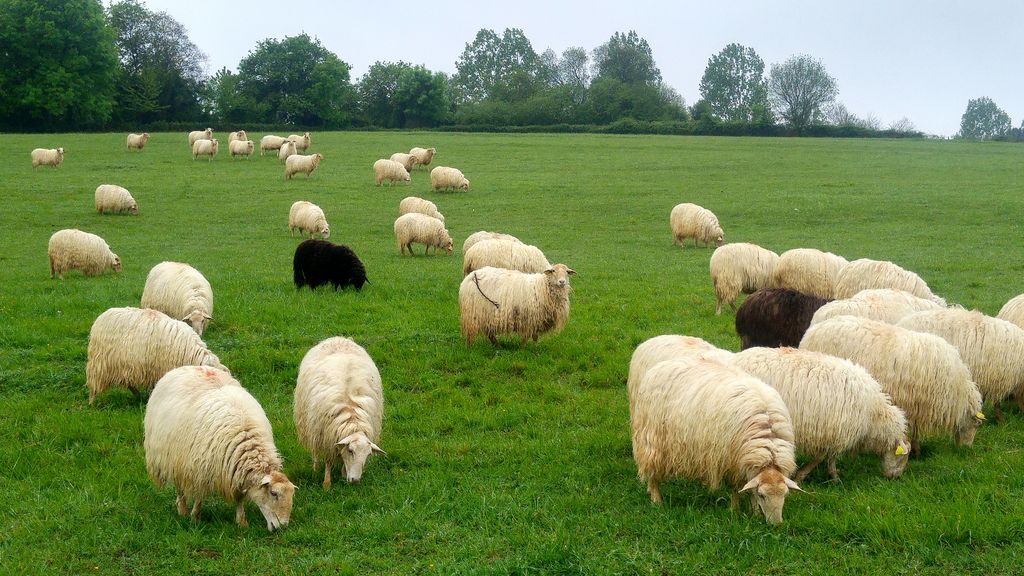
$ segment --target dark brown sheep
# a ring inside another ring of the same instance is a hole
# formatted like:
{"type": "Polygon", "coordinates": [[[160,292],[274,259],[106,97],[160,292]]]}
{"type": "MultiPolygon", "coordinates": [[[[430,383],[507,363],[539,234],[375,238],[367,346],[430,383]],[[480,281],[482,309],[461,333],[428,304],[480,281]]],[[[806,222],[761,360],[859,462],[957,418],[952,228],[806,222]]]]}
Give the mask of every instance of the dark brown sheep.
{"type": "Polygon", "coordinates": [[[787,289],[775,288],[757,290],[743,302],[736,314],[735,327],[741,343],[740,350],[757,346],[766,347],[797,347],[809,326],[815,311],[829,301],[818,297],[787,289]]]}

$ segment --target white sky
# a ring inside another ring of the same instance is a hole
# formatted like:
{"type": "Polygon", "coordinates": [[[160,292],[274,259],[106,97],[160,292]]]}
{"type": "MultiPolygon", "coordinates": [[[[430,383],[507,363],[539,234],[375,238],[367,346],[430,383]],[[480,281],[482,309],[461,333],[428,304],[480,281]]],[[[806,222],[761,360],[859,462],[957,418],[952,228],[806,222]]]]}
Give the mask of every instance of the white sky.
{"type": "Polygon", "coordinates": [[[614,32],[634,30],[649,43],[664,79],[692,105],[699,97],[699,82],[709,58],[733,41],[754,48],[766,63],[766,76],[771,65],[799,53],[819,58],[839,85],[839,100],[861,118],[873,113],[885,126],[905,115],[925,133],[953,136],[969,99],[987,95],[1009,114],[1015,126],[1020,126],[1024,111],[1024,74],[1020,73],[1024,50],[1024,2],[1017,0],[849,0],[842,3],[819,0],[628,1],[622,2],[535,0],[504,2],[437,0],[373,2],[302,0],[146,0],[147,8],[167,12],[187,28],[191,40],[209,56],[209,73],[225,67],[237,72],[237,64],[262,40],[308,33],[352,67],[352,81],[358,80],[375,61],[404,61],[453,74],[456,60],[479,29],[521,28],[539,54],[549,47],[559,54],[570,45],[590,50],[607,41],[614,32]]]}

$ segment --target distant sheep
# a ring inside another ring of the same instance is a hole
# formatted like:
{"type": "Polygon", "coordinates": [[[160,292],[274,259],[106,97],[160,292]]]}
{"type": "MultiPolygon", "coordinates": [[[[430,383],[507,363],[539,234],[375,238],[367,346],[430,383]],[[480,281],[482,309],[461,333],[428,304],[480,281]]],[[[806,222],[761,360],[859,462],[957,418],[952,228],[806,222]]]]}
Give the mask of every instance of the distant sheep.
{"type": "Polygon", "coordinates": [[[410,150],[409,154],[417,158],[417,164],[424,166],[428,166],[431,162],[433,157],[436,152],[436,148],[425,148],[415,147],[410,150]]]}
{"type": "Polygon", "coordinates": [[[402,164],[396,161],[384,159],[379,159],[374,162],[373,167],[375,183],[379,187],[385,180],[391,184],[395,182],[410,182],[411,179],[409,174],[402,164]]]}
{"type": "Polygon", "coordinates": [[[352,250],[346,246],[333,244],[327,241],[311,239],[304,241],[297,246],[293,260],[293,277],[297,290],[308,285],[311,290],[328,283],[332,284],[335,290],[352,285],[358,292],[367,281],[364,265],[352,250]]]}
{"type": "Polygon", "coordinates": [[[407,213],[398,217],[393,225],[397,244],[400,250],[400,254],[404,255],[406,248],[413,256],[412,243],[425,244],[424,255],[428,254],[432,246],[436,256],[438,247],[442,249],[449,255],[453,252],[453,242],[443,222],[435,218],[417,213],[407,213]]]}
{"type": "Polygon", "coordinates": [[[735,301],[741,292],[748,294],[770,286],[779,256],[771,251],[750,243],[732,243],[716,248],[710,259],[710,274],[715,294],[716,304],[716,314],[721,314],[722,303],[728,303],[735,312],[735,301]]]}
{"type": "Polygon", "coordinates": [[[162,312],[172,318],[189,324],[198,335],[202,335],[209,321],[213,320],[213,297],[212,288],[206,278],[196,268],[184,263],[165,261],[154,266],[147,276],[140,304],[141,308],[151,308],[162,312]]]}
{"type": "Polygon", "coordinates": [[[521,243],[519,239],[514,236],[507,234],[495,232],[479,231],[468,236],[464,242],[462,249],[464,255],[472,246],[481,241],[491,239],[504,240],[512,242],[521,243]]]}
{"type": "Polygon", "coordinates": [[[436,218],[442,222],[446,221],[444,217],[438,210],[437,207],[433,202],[414,196],[404,198],[400,203],[399,208],[399,215],[410,213],[419,213],[436,218]]]}
{"type": "Polygon", "coordinates": [[[94,198],[95,208],[98,213],[110,212],[115,213],[127,213],[133,215],[138,215],[138,205],[128,190],[120,186],[109,184],[103,184],[96,187],[94,198]]]}
{"type": "Polygon", "coordinates": [[[716,247],[723,246],[724,234],[717,217],[711,211],[692,203],[682,203],[675,206],[670,213],[670,226],[673,236],[673,244],[677,244],[685,248],[686,240],[692,238],[696,249],[698,241],[702,241],[707,248],[713,241],[716,247]]]}
{"type": "Polygon", "coordinates": [[[367,458],[372,454],[385,454],[378,444],[382,430],[383,396],[380,373],[370,356],[357,344],[348,338],[334,337],[323,341],[307,352],[300,365],[294,395],[294,417],[297,435],[301,444],[311,452],[314,470],[322,460],[325,464],[323,487],[329,490],[331,483],[331,469],[340,457],[348,482],[354,484],[360,481],[367,458]]]}
{"type": "Polygon", "coordinates": [[[248,139],[247,135],[245,130],[242,130],[234,132],[230,132],[228,138],[229,148],[232,143],[236,141],[247,141],[248,139]]]}
{"type": "Polygon", "coordinates": [[[541,250],[535,246],[520,243],[494,239],[477,242],[464,254],[463,275],[467,275],[475,270],[488,266],[530,273],[542,272],[552,266],[541,250]]]}
{"type": "Polygon", "coordinates": [[[813,295],[806,294],[793,290],[778,288],[765,288],[755,292],[746,299],[736,312],[735,327],[740,340],[740,350],[758,346],[777,348],[783,346],[794,347],[798,346],[816,311],[829,301],[813,295]]]}
{"type": "Polygon", "coordinates": [[[295,230],[299,230],[301,235],[309,234],[309,238],[314,238],[316,234],[320,234],[323,240],[329,238],[330,234],[330,228],[323,211],[319,206],[307,201],[297,201],[292,204],[289,213],[288,224],[290,235],[293,235],[295,230]]]}
{"type": "Polygon", "coordinates": [[[171,484],[176,492],[176,509],[181,516],[189,514],[188,501],[192,500],[191,519],[198,522],[203,499],[218,494],[230,504],[236,504],[236,524],[247,527],[244,504],[249,499],[258,506],[270,531],[287,526],[293,505],[294,486],[282,472],[282,460],[274,444],[271,426],[260,404],[227,372],[207,367],[186,366],[169,371],[157,383],[146,407],[144,419],[144,450],[148,475],[158,488],[171,484]]]}
{"type": "Polygon", "coordinates": [[[310,176],[312,171],[316,169],[319,163],[324,157],[318,153],[310,156],[296,154],[288,157],[285,162],[285,178],[290,179],[294,174],[303,173],[308,177],[310,176]]]}
{"type": "Polygon", "coordinates": [[[446,190],[450,189],[468,191],[470,187],[469,181],[460,170],[449,167],[438,166],[433,169],[430,174],[431,180],[431,191],[446,190]]]}
{"type": "Polygon", "coordinates": [[[263,156],[265,151],[272,150],[279,150],[284,142],[289,140],[286,138],[274,135],[267,135],[261,138],[260,145],[261,156],[263,156]]]}
{"type": "Polygon", "coordinates": [[[310,146],[311,142],[310,133],[306,131],[302,136],[293,134],[288,137],[288,140],[294,143],[296,151],[296,153],[301,152],[305,152],[310,146]]]}
{"type": "Polygon", "coordinates": [[[131,133],[127,136],[127,140],[126,142],[128,150],[142,150],[150,136],[148,133],[139,134],[131,133]]]}
{"type": "Polygon", "coordinates": [[[236,156],[244,156],[248,159],[254,153],[254,143],[249,140],[236,140],[229,143],[229,151],[232,158],[236,156]]]}
{"type": "Polygon", "coordinates": [[[56,168],[62,163],[64,155],[64,149],[61,147],[56,149],[43,149],[39,148],[35,149],[31,152],[31,159],[33,168],[40,166],[52,166],[56,168]]]}
{"type": "Polygon", "coordinates": [[[289,140],[282,143],[280,146],[278,153],[278,159],[282,162],[286,162],[287,158],[293,155],[297,154],[295,143],[289,140]]]}
{"type": "Polygon", "coordinates": [[[64,229],[54,233],[49,240],[48,247],[48,255],[51,279],[56,274],[59,279],[63,280],[65,271],[77,269],[82,271],[87,276],[99,275],[111,269],[121,273],[122,267],[120,258],[112,252],[107,243],[99,236],[76,229],[64,229]]]}
{"type": "Polygon", "coordinates": [[[947,305],[945,300],[933,294],[926,283],[916,274],[888,261],[879,261],[867,259],[860,259],[851,262],[842,268],[836,282],[833,298],[838,299],[851,297],[862,290],[877,288],[887,288],[903,290],[911,293],[918,297],[931,300],[944,307],[947,305]]]}
{"type": "Polygon", "coordinates": [[[188,143],[190,148],[193,147],[195,142],[199,140],[213,140],[213,132],[212,128],[208,128],[203,131],[191,131],[188,135],[188,143]]]}
{"type": "Polygon", "coordinates": [[[391,155],[390,160],[398,162],[403,165],[403,166],[407,172],[411,173],[418,161],[417,157],[410,154],[402,153],[398,152],[391,155]]]}
{"type": "Polygon", "coordinates": [[[918,297],[906,291],[890,289],[871,289],[860,291],[850,298],[835,300],[826,304],[817,310],[812,318],[811,325],[815,324],[840,315],[848,315],[867,318],[892,324],[896,324],[904,317],[915,312],[927,310],[938,310],[944,308],[934,301],[918,297]]]}
{"type": "Polygon", "coordinates": [[[786,251],[780,255],[773,278],[771,287],[789,289],[828,300],[833,298],[836,280],[841,269],[848,263],[846,259],[831,253],[813,249],[799,248],[786,251]]]}
{"type": "Polygon", "coordinates": [[[997,317],[1011,322],[1024,329],[1024,293],[1010,299],[1000,310],[997,317]]]}
{"type": "Polygon", "coordinates": [[[660,362],[671,360],[678,360],[703,357],[720,361],[727,364],[731,361],[732,353],[721,349],[700,338],[681,335],[660,335],[651,338],[638,345],[631,357],[627,382],[627,390],[631,413],[634,407],[636,391],[641,379],[648,369],[660,362]]]}
{"type": "Polygon", "coordinates": [[[459,291],[460,321],[461,334],[469,347],[475,338],[483,333],[494,345],[499,334],[516,334],[520,337],[522,346],[531,339],[536,343],[541,335],[560,332],[567,321],[570,309],[569,294],[571,290],[568,277],[576,273],[563,264],[556,264],[540,273],[530,274],[501,268],[485,267],[477,270],[463,279],[459,291]]]}
{"type": "Polygon", "coordinates": [[[218,139],[210,140],[200,139],[202,140],[196,140],[193,146],[193,151],[192,155],[194,160],[201,155],[205,155],[209,157],[207,161],[211,161],[218,151],[219,147],[218,139]]]}

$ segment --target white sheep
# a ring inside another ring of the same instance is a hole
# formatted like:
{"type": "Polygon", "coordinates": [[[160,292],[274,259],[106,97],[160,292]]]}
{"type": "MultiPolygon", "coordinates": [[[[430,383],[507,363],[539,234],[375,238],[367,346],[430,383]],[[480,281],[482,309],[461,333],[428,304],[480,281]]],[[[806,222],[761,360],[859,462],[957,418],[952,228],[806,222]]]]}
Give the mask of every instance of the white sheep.
{"type": "Polygon", "coordinates": [[[290,235],[293,235],[295,230],[299,230],[301,235],[308,233],[310,238],[314,238],[316,234],[320,234],[323,239],[329,238],[330,234],[330,228],[323,211],[319,206],[307,201],[297,201],[291,205],[289,213],[288,224],[290,235]]]}
{"type": "Polygon", "coordinates": [[[64,155],[64,149],[60,147],[56,149],[46,149],[38,148],[31,151],[31,159],[33,168],[40,166],[52,166],[56,168],[62,163],[64,155]]]}
{"type": "Polygon", "coordinates": [[[691,359],[660,362],[642,376],[636,391],[637,399],[630,413],[632,449],[640,480],[645,483],[652,502],[661,504],[660,482],[677,477],[691,478],[716,491],[723,482],[730,488],[733,508],[738,508],[740,492],[752,491],[752,502],[772,525],[780,522],[787,492],[801,489],[790,477],[795,469],[794,436],[789,413],[779,393],[766,384],[737,368],[713,360],[691,359]]]}
{"type": "Polygon", "coordinates": [[[837,459],[845,453],[863,451],[879,454],[882,472],[886,478],[895,478],[902,474],[907,464],[911,447],[907,439],[907,420],[902,410],[895,406],[876,380],[863,368],[847,360],[817,352],[786,347],[776,348],[755,347],[733,354],[731,363],[776,389],[784,401],[790,413],[798,451],[812,458],[793,477],[799,484],[822,460],[827,460],[828,474],[834,480],[838,480],[837,459]]]}
{"type": "Polygon", "coordinates": [[[563,329],[568,319],[570,308],[569,296],[571,289],[568,277],[576,272],[562,264],[556,264],[542,272],[533,274],[493,267],[484,267],[463,278],[459,291],[460,321],[461,334],[469,347],[478,335],[483,334],[495,345],[498,334],[517,334],[521,339],[521,346],[531,339],[536,343],[540,336],[548,333],[557,334],[563,329]]]}
{"type": "Polygon", "coordinates": [[[189,324],[198,335],[202,335],[208,322],[213,320],[213,298],[212,287],[204,276],[196,269],[184,263],[165,261],[154,266],[147,276],[140,304],[141,308],[151,308],[162,312],[172,318],[189,324]]]}
{"type": "Polygon", "coordinates": [[[997,316],[998,318],[1009,321],[1024,329],[1024,293],[1012,298],[1003,305],[997,316]]]}
{"type": "Polygon", "coordinates": [[[411,178],[408,172],[401,163],[392,160],[384,159],[379,159],[374,162],[373,167],[375,183],[379,187],[383,181],[388,181],[390,185],[396,182],[410,182],[411,178]]]}
{"type": "Polygon", "coordinates": [[[917,332],[879,321],[851,316],[838,316],[809,327],[801,342],[800,349],[816,351],[847,359],[865,368],[891,397],[894,404],[904,410],[908,421],[913,452],[920,455],[920,440],[931,436],[951,434],[959,445],[968,446],[972,444],[978,427],[985,418],[981,412],[982,397],[957,349],[938,336],[917,332]]]}
{"type": "Polygon", "coordinates": [[[417,165],[428,166],[431,162],[433,157],[436,152],[436,148],[427,148],[415,147],[410,150],[409,154],[417,158],[417,165]]]}
{"type": "Polygon", "coordinates": [[[122,266],[120,258],[112,252],[108,244],[99,236],[76,229],[64,229],[54,233],[48,241],[48,255],[51,279],[56,274],[59,279],[63,280],[64,273],[69,270],[78,269],[88,276],[99,275],[110,269],[121,272],[122,266]]]}
{"type": "Polygon", "coordinates": [[[444,217],[438,210],[437,207],[433,202],[414,196],[404,198],[400,203],[399,208],[399,215],[410,213],[419,213],[436,218],[442,222],[446,221],[444,217]]]}
{"type": "Polygon", "coordinates": [[[419,213],[408,213],[400,216],[395,220],[394,229],[397,245],[400,250],[400,255],[404,255],[406,248],[413,256],[412,243],[425,244],[424,255],[428,254],[432,246],[434,250],[434,254],[437,255],[437,249],[442,248],[449,256],[453,251],[453,242],[443,222],[435,218],[419,213]]]}
{"type": "Polygon", "coordinates": [[[96,188],[94,197],[95,207],[97,213],[111,212],[116,213],[128,213],[134,215],[138,215],[138,205],[128,190],[120,186],[109,184],[102,184],[96,188]]]}
{"type": "Polygon", "coordinates": [[[496,239],[481,240],[473,245],[464,254],[463,270],[464,276],[475,270],[488,266],[530,273],[542,272],[552,266],[541,250],[535,246],[522,243],[496,239]]]}
{"type": "Polygon", "coordinates": [[[710,274],[716,299],[716,314],[721,314],[722,303],[728,303],[735,312],[735,302],[740,293],[750,294],[762,288],[770,286],[779,257],[776,253],[751,243],[732,243],[716,248],[710,259],[710,274]]]}
{"type": "Polygon", "coordinates": [[[308,351],[300,364],[294,396],[294,418],[299,441],[312,455],[313,468],[317,469],[321,460],[325,463],[323,487],[329,490],[331,483],[331,469],[340,457],[349,483],[357,483],[361,478],[363,467],[370,454],[385,454],[378,444],[382,428],[383,396],[380,374],[375,364],[363,348],[348,338],[334,337],[323,341],[308,351]]]}
{"type": "Polygon", "coordinates": [[[638,345],[631,357],[627,381],[627,390],[631,412],[634,406],[636,390],[640,380],[649,368],[661,362],[669,360],[678,360],[701,357],[712,359],[728,364],[731,360],[732,353],[721,349],[700,338],[682,335],[673,335],[669,334],[652,337],[638,345]]]}
{"type": "Polygon", "coordinates": [[[188,144],[191,149],[197,140],[213,140],[213,132],[212,128],[208,128],[203,131],[191,131],[188,135],[188,144]]]}
{"type": "Polygon", "coordinates": [[[296,151],[296,153],[301,152],[305,152],[309,147],[311,143],[310,132],[306,132],[301,136],[293,134],[288,137],[288,140],[294,143],[296,151]]]}
{"type": "Polygon", "coordinates": [[[198,522],[203,499],[219,494],[230,504],[236,504],[236,524],[247,528],[244,505],[247,499],[258,505],[270,531],[287,526],[293,505],[294,486],[282,472],[282,460],[274,444],[271,426],[261,406],[229,373],[209,367],[185,366],[167,372],[157,383],[147,404],[144,419],[144,450],[148,475],[159,489],[170,483],[175,489],[177,512],[183,516],[189,514],[188,501],[192,500],[191,519],[198,522]]]}
{"type": "Polygon", "coordinates": [[[934,301],[944,307],[947,305],[945,300],[933,294],[926,283],[916,274],[888,261],[879,261],[867,259],[859,259],[851,262],[842,268],[837,279],[833,299],[849,298],[864,289],[887,288],[903,290],[911,293],[916,296],[934,301]]]}
{"type": "Polygon", "coordinates": [[[297,153],[295,143],[289,140],[287,140],[281,144],[278,153],[278,159],[282,162],[286,162],[287,158],[297,153]]]}
{"type": "Polygon", "coordinates": [[[468,191],[470,187],[469,181],[460,170],[449,167],[438,166],[431,170],[430,176],[431,180],[431,191],[446,190],[451,189],[468,191]]]}
{"type": "Polygon", "coordinates": [[[395,153],[390,156],[390,160],[398,162],[403,165],[407,172],[411,173],[418,162],[418,158],[411,154],[404,153],[398,152],[400,153],[395,153]]]}
{"type": "Polygon", "coordinates": [[[840,270],[849,262],[844,258],[829,252],[806,248],[790,249],[780,254],[773,277],[771,287],[788,289],[830,300],[833,296],[836,280],[840,270]]]}
{"type": "Polygon", "coordinates": [[[265,151],[270,150],[279,150],[284,142],[289,140],[286,138],[274,135],[267,135],[262,137],[260,143],[261,156],[263,156],[265,151]]]}
{"type": "Polygon", "coordinates": [[[87,354],[86,385],[89,390],[89,404],[93,403],[95,396],[111,388],[128,388],[137,397],[141,391],[150,390],[167,371],[180,366],[201,365],[226,370],[217,357],[209,350],[196,332],[189,326],[157,310],[125,307],[108,309],[97,318],[90,331],[87,354]]]}
{"type": "Polygon", "coordinates": [[[670,213],[670,226],[673,237],[673,243],[685,248],[686,239],[693,238],[695,248],[700,240],[706,248],[713,241],[717,247],[723,246],[724,234],[716,215],[709,210],[692,203],[682,203],[675,206],[670,213]]]}
{"type": "Polygon", "coordinates": [[[286,179],[290,179],[295,174],[300,173],[304,173],[308,178],[313,170],[315,170],[320,162],[323,158],[322,154],[317,153],[312,155],[301,155],[297,154],[289,156],[285,162],[285,170],[284,174],[286,179]]]}
{"type": "Polygon", "coordinates": [[[811,321],[812,325],[840,315],[848,315],[868,318],[894,324],[898,323],[902,318],[912,313],[927,310],[938,310],[944,308],[934,301],[918,297],[906,291],[891,289],[869,289],[860,291],[850,298],[835,300],[824,305],[816,311],[811,321]]]}
{"type": "Polygon", "coordinates": [[[144,147],[150,136],[147,132],[140,134],[130,133],[127,137],[126,143],[128,151],[133,149],[140,150],[144,147]]]}
{"type": "Polygon", "coordinates": [[[491,239],[505,240],[511,242],[522,243],[519,239],[511,235],[502,233],[485,231],[479,231],[468,236],[464,242],[462,249],[464,255],[472,246],[481,241],[491,239]]]}
{"type": "Polygon", "coordinates": [[[254,153],[254,142],[247,140],[236,140],[229,143],[229,151],[232,158],[236,156],[244,156],[248,159],[254,153]]]}
{"type": "Polygon", "coordinates": [[[211,140],[202,139],[194,141],[193,150],[192,156],[194,161],[199,155],[205,155],[209,157],[207,161],[211,161],[213,157],[217,154],[219,147],[218,140],[215,139],[211,140]]]}
{"type": "Polygon", "coordinates": [[[245,130],[241,130],[234,132],[230,132],[228,137],[229,149],[231,144],[235,141],[247,141],[248,139],[247,135],[245,130]]]}

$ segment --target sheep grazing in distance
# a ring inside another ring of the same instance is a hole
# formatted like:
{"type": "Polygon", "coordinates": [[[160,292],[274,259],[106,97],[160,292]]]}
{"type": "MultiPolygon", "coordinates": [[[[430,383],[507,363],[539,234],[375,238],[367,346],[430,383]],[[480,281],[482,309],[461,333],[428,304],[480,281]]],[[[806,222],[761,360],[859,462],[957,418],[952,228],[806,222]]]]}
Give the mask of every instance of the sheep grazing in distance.
{"type": "Polygon", "coordinates": [[[876,380],[863,368],[847,360],[821,353],[787,347],[777,348],[754,347],[733,355],[732,364],[769,385],[779,392],[789,411],[798,451],[812,458],[793,477],[798,484],[825,459],[830,479],[839,480],[836,461],[843,454],[859,450],[880,455],[882,472],[887,479],[901,476],[907,464],[911,447],[907,438],[907,420],[902,410],[894,405],[876,380]]]}
{"type": "Polygon", "coordinates": [[[318,165],[323,158],[322,154],[318,153],[310,156],[296,154],[288,157],[285,162],[285,178],[290,179],[295,174],[300,173],[304,173],[308,178],[318,165]]]}
{"type": "Polygon", "coordinates": [[[289,140],[286,138],[274,135],[267,135],[261,138],[260,145],[261,156],[263,156],[265,151],[272,150],[279,150],[284,142],[289,140]]]}
{"type": "Polygon", "coordinates": [[[97,318],[90,331],[87,354],[86,385],[89,390],[89,404],[93,403],[95,396],[111,388],[126,388],[136,395],[153,387],[166,372],[180,366],[207,366],[227,370],[191,327],[156,310],[125,307],[108,309],[97,318]]]}
{"type": "Polygon", "coordinates": [[[96,187],[94,198],[95,208],[98,213],[102,214],[106,212],[117,213],[127,213],[133,215],[138,215],[138,205],[128,190],[120,186],[109,184],[103,184],[96,187]]]}
{"type": "Polygon", "coordinates": [[[295,143],[289,140],[282,143],[279,148],[278,155],[278,159],[282,162],[286,162],[287,158],[293,155],[297,154],[295,143]]]}
{"type": "Polygon", "coordinates": [[[735,312],[735,301],[741,292],[749,294],[770,285],[779,256],[771,251],[751,243],[732,243],[716,248],[710,259],[710,273],[716,300],[716,314],[721,314],[722,303],[728,303],[735,312]]]}
{"type": "Polygon", "coordinates": [[[707,359],[662,361],[647,370],[640,380],[630,415],[632,450],[640,481],[645,482],[652,502],[661,504],[660,482],[678,477],[695,479],[715,491],[724,482],[731,490],[732,508],[738,508],[740,493],[751,491],[754,508],[760,510],[769,524],[781,523],[784,503],[789,490],[802,490],[790,477],[796,466],[794,456],[794,434],[789,412],[779,393],[766,384],[737,368],[707,359]]]}
{"type": "Polygon", "coordinates": [[[518,243],[522,243],[519,239],[511,235],[502,233],[485,231],[479,231],[468,236],[464,242],[462,249],[464,255],[472,246],[481,241],[491,239],[495,239],[518,243]]]}
{"type": "Polygon", "coordinates": [[[375,183],[379,187],[385,180],[391,184],[395,182],[410,182],[411,178],[408,172],[400,162],[384,159],[379,159],[374,162],[373,167],[375,183]]]}
{"type": "Polygon", "coordinates": [[[459,190],[468,191],[470,187],[469,181],[460,170],[449,167],[438,166],[433,169],[430,174],[431,182],[431,191],[446,190],[459,190]]]}
{"type": "Polygon", "coordinates": [[[713,241],[716,247],[721,247],[724,239],[724,234],[717,217],[709,210],[695,204],[687,203],[682,203],[675,206],[670,213],[670,226],[673,237],[673,244],[678,244],[685,249],[686,239],[693,238],[695,249],[699,241],[703,242],[706,249],[713,241]]]}
{"type": "Polygon", "coordinates": [[[851,316],[839,316],[811,326],[801,342],[800,348],[820,352],[849,360],[865,368],[891,397],[894,404],[904,410],[908,421],[913,452],[920,456],[920,441],[931,436],[951,434],[960,446],[970,446],[983,419],[981,394],[955,347],[938,336],[913,331],[883,322],[851,316]]]}
{"type": "Polygon", "coordinates": [[[244,156],[248,159],[254,153],[254,143],[249,140],[236,140],[229,143],[229,152],[232,159],[236,156],[244,156]]]}
{"type": "Polygon", "coordinates": [[[61,147],[54,149],[46,149],[38,148],[31,151],[31,159],[33,168],[40,166],[52,166],[56,168],[62,163],[64,155],[64,149],[61,147]]]}
{"type": "Polygon", "coordinates": [[[300,289],[304,286],[309,286],[311,290],[328,283],[332,284],[335,290],[352,285],[358,292],[367,281],[364,265],[352,250],[346,246],[333,244],[327,241],[311,239],[302,242],[297,246],[293,259],[293,277],[296,288],[300,289]]]}
{"type": "Polygon", "coordinates": [[[127,136],[126,144],[128,150],[142,150],[150,136],[148,133],[139,134],[131,133],[127,136]]]}
{"type": "Polygon", "coordinates": [[[938,310],[944,308],[934,301],[918,297],[906,291],[891,289],[869,289],[861,291],[849,298],[831,301],[817,310],[812,318],[811,325],[815,324],[840,315],[848,315],[867,318],[892,324],[896,324],[904,317],[915,312],[927,310],[938,310]]]}
{"type": "Polygon", "coordinates": [[[207,367],[185,366],[167,372],[157,383],[146,407],[144,419],[144,450],[148,475],[159,489],[170,483],[175,489],[177,512],[183,516],[189,514],[188,501],[192,501],[191,517],[194,522],[199,521],[202,501],[212,495],[220,494],[229,504],[236,504],[236,524],[247,528],[244,505],[247,499],[258,505],[270,531],[287,526],[292,509],[295,487],[282,472],[282,460],[274,444],[271,425],[259,403],[227,372],[207,367]]]}
{"type": "Polygon", "coordinates": [[[148,308],[160,311],[172,318],[189,324],[198,335],[202,335],[208,323],[213,320],[213,297],[212,288],[206,278],[196,268],[184,263],[165,261],[154,266],[147,276],[140,304],[141,308],[148,308]]]}
{"type": "Polygon", "coordinates": [[[916,274],[888,261],[879,261],[867,259],[860,259],[851,262],[842,268],[836,282],[833,299],[849,298],[864,289],[887,288],[903,290],[911,293],[918,297],[931,300],[943,307],[947,305],[946,301],[932,293],[927,284],[916,274]]]}
{"type": "Polygon", "coordinates": [[[289,213],[288,224],[290,235],[294,235],[295,229],[299,230],[301,235],[308,233],[310,238],[314,238],[315,234],[320,234],[323,240],[329,238],[330,234],[330,228],[323,211],[319,206],[307,201],[297,201],[291,205],[289,213]]]}
{"type": "Polygon", "coordinates": [[[208,156],[208,161],[212,161],[212,158],[217,154],[219,147],[218,140],[214,139],[212,140],[196,140],[193,146],[193,151],[192,155],[194,161],[199,155],[204,155],[208,156]]]}
{"type": "Polygon", "coordinates": [[[99,236],[76,229],[66,229],[55,232],[48,241],[48,255],[51,279],[56,274],[59,279],[63,280],[65,271],[76,269],[81,270],[86,276],[93,276],[101,274],[112,268],[116,272],[122,272],[122,266],[120,258],[112,252],[108,244],[99,236]]]}
{"type": "Polygon", "coordinates": [[[404,255],[406,248],[413,256],[412,243],[425,244],[424,255],[428,254],[432,246],[436,257],[438,248],[443,249],[448,256],[453,253],[453,242],[443,222],[435,218],[419,213],[407,213],[398,217],[393,225],[397,244],[400,250],[400,255],[404,255]]]}
{"type": "Polygon", "coordinates": [[[568,277],[576,272],[562,264],[556,264],[540,273],[531,274],[499,268],[484,267],[463,278],[459,291],[460,321],[461,334],[469,347],[477,336],[483,333],[494,345],[499,334],[518,334],[523,346],[530,339],[537,343],[539,336],[549,333],[557,334],[563,329],[568,319],[570,308],[569,295],[571,290],[568,277]]]}
{"type": "Polygon", "coordinates": [[[289,141],[293,142],[297,153],[300,152],[305,152],[310,146],[311,142],[310,133],[306,132],[301,136],[293,134],[288,137],[289,141]]]}
{"type": "Polygon", "coordinates": [[[829,300],[833,298],[836,280],[841,269],[848,263],[846,259],[835,254],[814,249],[798,248],[781,253],[775,269],[771,287],[789,289],[829,300]]]}
{"type": "Polygon", "coordinates": [[[299,441],[312,455],[313,468],[317,469],[321,461],[325,463],[323,485],[324,489],[329,489],[331,484],[331,469],[340,458],[348,483],[354,484],[360,481],[365,463],[371,454],[386,454],[378,445],[382,429],[383,399],[381,376],[374,362],[363,348],[349,338],[333,337],[321,342],[307,352],[300,364],[294,395],[294,418],[299,441]]]}
{"type": "Polygon", "coordinates": [[[245,130],[242,130],[234,132],[230,132],[228,138],[229,148],[232,142],[239,141],[247,141],[248,139],[247,135],[245,130]]]}
{"type": "Polygon", "coordinates": [[[634,406],[637,387],[641,379],[648,369],[661,362],[669,360],[681,360],[702,357],[719,361],[727,364],[731,361],[732,353],[721,349],[700,338],[681,335],[660,335],[651,338],[638,345],[631,357],[627,382],[627,389],[631,413],[634,406]]]}
{"type": "Polygon", "coordinates": [[[432,162],[433,157],[436,152],[436,148],[427,148],[415,147],[410,150],[409,154],[413,156],[417,159],[417,164],[426,167],[432,162]]]}
{"type": "Polygon", "coordinates": [[[395,153],[390,156],[390,160],[398,162],[403,165],[407,172],[411,173],[418,162],[417,157],[413,155],[399,152],[400,153],[395,153]]]}
{"type": "Polygon", "coordinates": [[[530,273],[542,272],[552,266],[541,250],[535,246],[524,244],[518,241],[514,242],[496,239],[479,241],[464,253],[463,272],[465,276],[478,269],[488,266],[530,273]]]}
{"type": "Polygon", "coordinates": [[[446,221],[444,217],[438,210],[437,207],[433,202],[414,196],[403,198],[399,205],[399,215],[410,213],[419,213],[436,218],[442,222],[446,221]]]}
{"type": "Polygon", "coordinates": [[[797,347],[810,324],[813,316],[828,300],[793,290],[777,288],[765,288],[755,292],[744,301],[736,312],[735,328],[740,340],[740,351],[757,346],[777,348],[782,346],[797,347]]]}
{"type": "Polygon", "coordinates": [[[1015,324],[1019,327],[1024,328],[1024,293],[1012,298],[1003,305],[998,314],[997,317],[1001,319],[1006,320],[1015,324]]]}
{"type": "Polygon", "coordinates": [[[199,140],[213,140],[213,132],[212,128],[208,128],[203,131],[191,131],[188,135],[188,143],[190,148],[193,147],[195,142],[199,140]]]}

